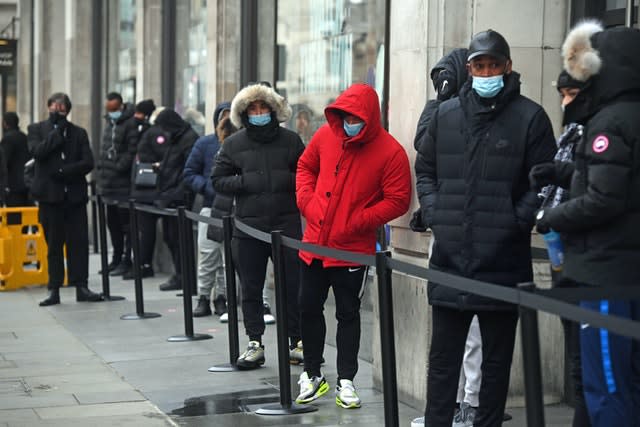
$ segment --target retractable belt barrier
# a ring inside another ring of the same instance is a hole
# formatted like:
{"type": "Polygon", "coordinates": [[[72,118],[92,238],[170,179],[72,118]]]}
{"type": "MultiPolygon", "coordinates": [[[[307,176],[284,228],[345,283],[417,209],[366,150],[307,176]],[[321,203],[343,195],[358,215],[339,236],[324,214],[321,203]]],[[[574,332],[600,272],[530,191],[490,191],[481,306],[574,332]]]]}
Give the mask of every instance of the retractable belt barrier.
{"type": "MultiPolygon", "coordinates": [[[[378,278],[383,388],[384,394],[385,426],[398,426],[398,411],[392,302],[392,271],[407,274],[462,291],[510,303],[518,308],[521,320],[523,353],[530,355],[524,359],[525,387],[528,426],[544,426],[544,413],[542,402],[539,338],[537,322],[537,311],[547,312],[580,323],[587,323],[594,327],[605,329],[613,333],[640,340],[640,322],[605,314],[579,307],[571,302],[601,299],[640,299],[640,286],[584,287],[553,289],[537,289],[534,283],[521,284],[514,288],[466,278],[392,259],[389,251],[383,251],[370,255],[335,249],[308,243],[282,235],[279,230],[268,233],[254,228],[235,218],[226,217],[224,221],[185,210],[180,216],[176,210],[162,209],[130,201],[129,208],[159,215],[178,216],[185,219],[200,222],[223,229],[225,238],[225,271],[229,298],[230,364],[208,369],[213,372],[238,370],[234,363],[238,356],[238,333],[235,291],[235,273],[229,245],[233,227],[253,238],[272,245],[276,281],[276,308],[279,320],[278,337],[278,350],[280,385],[280,404],[259,409],[257,413],[267,415],[299,413],[304,410],[291,402],[291,390],[286,329],[286,312],[283,271],[280,264],[282,247],[302,250],[323,256],[375,267],[378,278]]],[[[183,286],[186,294],[185,301],[191,296],[186,287],[191,285],[187,270],[195,270],[195,260],[186,254],[183,263],[183,286]]],[[[536,259],[549,259],[543,249],[532,247],[532,256],[536,259]]],[[[189,252],[187,245],[193,246],[193,238],[182,241],[184,252],[189,252]]],[[[190,299],[185,305],[185,319],[191,316],[190,299]]],[[[313,406],[305,406],[311,410],[315,410],[313,406]]]]}

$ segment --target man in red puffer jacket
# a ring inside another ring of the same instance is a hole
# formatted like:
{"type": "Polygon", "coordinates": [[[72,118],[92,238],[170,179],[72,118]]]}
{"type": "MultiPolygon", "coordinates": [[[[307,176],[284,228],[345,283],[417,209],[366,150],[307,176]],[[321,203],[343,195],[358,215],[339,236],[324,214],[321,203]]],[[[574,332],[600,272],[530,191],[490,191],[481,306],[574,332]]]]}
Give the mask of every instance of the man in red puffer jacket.
{"type": "MultiPolygon", "coordinates": [[[[316,132],[298,162],[296,181],[297,204],[307,223],[302,241],[338,249],[373,255],[376,247],[376,229],[408,211],[412,194],[410,165],[404,148],[381,126],[378,96],[372,88],[364,84],[354,84],[342,93],[324,112],[328,122],[316,132]]],[[[302,260],[300,304],[302,340],[304,344],[304,371],[300,377],[300,392],[296,403],[309,403],[327,392],[330,387],[320,371],[326,332],[323,310],[329,289],[333,287],[336,304],[337,332],[337,372],[336,403],[343,408],[358,408],[361,404],[353,385],[353,379],[357,371],[360,334],[360,305],[361,291],[366,275],[365,266],[300,251],[299,255],[302,260]]]]}

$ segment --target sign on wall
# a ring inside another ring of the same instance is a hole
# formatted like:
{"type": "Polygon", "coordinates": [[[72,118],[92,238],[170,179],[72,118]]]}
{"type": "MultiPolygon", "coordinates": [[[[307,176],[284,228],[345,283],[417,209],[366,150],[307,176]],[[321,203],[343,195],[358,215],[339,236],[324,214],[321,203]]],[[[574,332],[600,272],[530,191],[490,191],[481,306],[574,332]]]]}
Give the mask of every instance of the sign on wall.
{"type": "Polygon", "coordinates": [[[6,75],[15,73],[17,60],[17,40],[9,39],[0,39],[0,74],[6,75]]]}

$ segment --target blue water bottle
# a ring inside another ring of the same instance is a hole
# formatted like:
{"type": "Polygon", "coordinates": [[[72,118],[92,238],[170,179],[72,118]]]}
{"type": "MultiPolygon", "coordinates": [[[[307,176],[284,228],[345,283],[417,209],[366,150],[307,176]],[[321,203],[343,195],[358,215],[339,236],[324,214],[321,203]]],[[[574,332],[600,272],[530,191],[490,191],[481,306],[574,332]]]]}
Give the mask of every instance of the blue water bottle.
{"type": "Polygon", "coordinates": [[[557,272],[562,271],[562,268],[564,260],[564,250],[563,245],[560,234],[552,230],[547,233],[543,234],[543,238],[546,244],[549,258],[552,269],[557,272]]]}

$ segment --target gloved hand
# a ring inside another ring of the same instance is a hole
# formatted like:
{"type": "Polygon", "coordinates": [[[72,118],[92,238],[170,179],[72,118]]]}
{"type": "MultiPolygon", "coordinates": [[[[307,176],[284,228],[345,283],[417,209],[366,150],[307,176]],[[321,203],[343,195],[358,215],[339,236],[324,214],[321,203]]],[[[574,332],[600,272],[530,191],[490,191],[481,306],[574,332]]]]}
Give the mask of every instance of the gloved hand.
{"type": "Polygon", "coordinates": [[[457,93],[457,88],[456,77],[452,73],[445,69],[441,69],[436,75],[432,76],[432,81],[435,89],[437,93],[437,99],[441,101],[447,100],[457,93]]]}
{"type": "Polygon", "coordinates": [[[420,208],[418,208],[412,215],[409,225],[410,225],[410,229],[415,232],[425,232],[427,229],[422,220],[422,213],[420,208]]]}
{"type": "Polygon", "coordinates": [[[536,231],[540,234],[546,234],[551,231],[551,227],[548,221],[548,210],[540,209],[536,214],[536,231]]]}
{"type": "Polygon", "coordinates": [[[541,163],[543,164],[538,164],[532,167],[529,173],[529,181],[531,189],[535,191],[538,191],[547,185],[555,183],[556,175],[556,169],[554,163],[541,163]]]}

